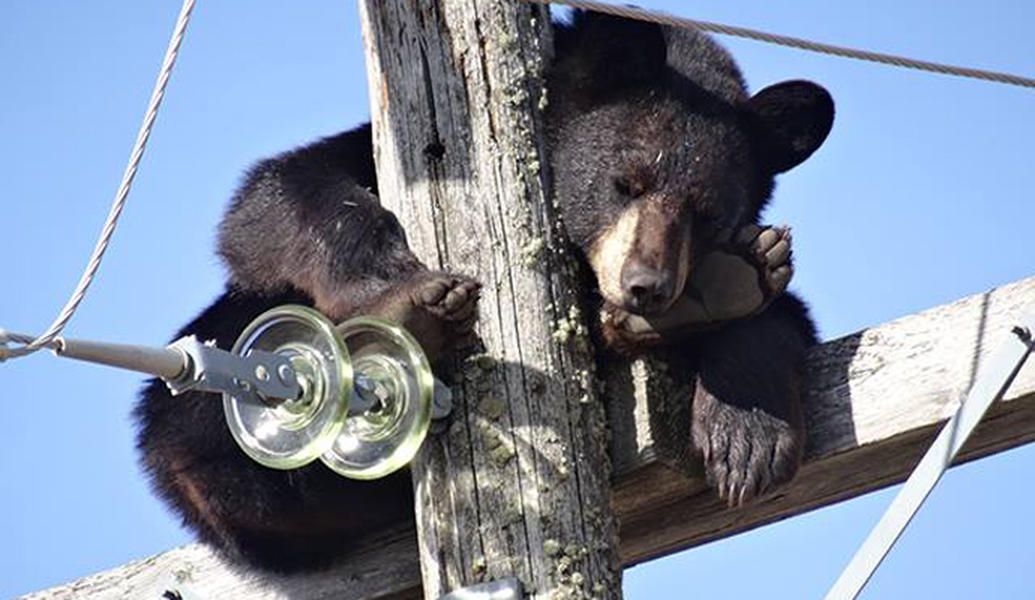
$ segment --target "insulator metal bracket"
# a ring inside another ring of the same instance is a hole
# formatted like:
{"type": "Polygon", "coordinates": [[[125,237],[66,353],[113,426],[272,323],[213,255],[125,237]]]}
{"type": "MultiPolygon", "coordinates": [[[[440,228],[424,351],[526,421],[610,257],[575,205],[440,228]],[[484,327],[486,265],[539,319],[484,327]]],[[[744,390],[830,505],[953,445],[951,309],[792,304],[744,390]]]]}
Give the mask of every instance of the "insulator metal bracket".
{"type": "Polygon", "coordinates": [[[239,394],[257,394],[261,398],[295,399],[301,395],[301,389],[292,365],[286,357],[265,351],[251,350],[247,356],[241,356],[217,348],[213,342],[201,342],[194,336],[186,336],[175,341],[167,347],[182,352],[187,358],[187,367],[179,377],[165,381],[174,395],[193,390],[239,394]]]}

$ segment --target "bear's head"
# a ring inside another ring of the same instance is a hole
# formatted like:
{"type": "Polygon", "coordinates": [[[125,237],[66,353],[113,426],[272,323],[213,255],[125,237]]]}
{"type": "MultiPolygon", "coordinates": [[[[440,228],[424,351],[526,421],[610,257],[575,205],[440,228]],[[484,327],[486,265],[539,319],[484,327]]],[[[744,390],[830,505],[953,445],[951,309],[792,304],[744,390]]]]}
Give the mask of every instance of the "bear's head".
{"type": "Polygon", "coordinates": [[[550,138],[553,190],[572,241],[581,249],[592,270],[604,300],[631,313],[649,315],[665,311],[682,294],[695,260],[721,230],[756,222],[773,189],[774,176],[803,162],[823,143],[832,125],[834,110],[831,97],[821,86],[801,80],[778,83],[750,97],[736,63],[726,51],[703,33],[578,12],[571,24],[556,28],[556,57],[548,81],[549,102],[546,119],[550,138]]]}

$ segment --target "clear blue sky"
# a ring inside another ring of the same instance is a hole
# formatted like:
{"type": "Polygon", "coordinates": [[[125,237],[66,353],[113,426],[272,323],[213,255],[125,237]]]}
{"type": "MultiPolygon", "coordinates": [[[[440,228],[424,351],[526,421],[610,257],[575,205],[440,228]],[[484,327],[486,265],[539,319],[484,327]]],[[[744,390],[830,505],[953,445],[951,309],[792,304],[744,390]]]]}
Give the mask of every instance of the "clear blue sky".
{"type": "MultiPolygon", "coordinates": [[[[1035,274],[1031,243],[1035,180],[1035,92],[830,58],[750,42],[722,39],[737,56],[753,90],[785,78],[810,78],[827,85],[837,101],[838,117],[828,143],[806,164],[782,178],[768,220],[794,225],[798,271],[794,286],[810,301],[826,339],[1035,274]]],[[[213,252],[215,225],[244,168],[257,158],[364,121],[368,112],[355,2],[343,0],[284,2],[201,2],[122,224],[95,286],[67,333],[80,337],[159,344],[219,292],[223,274],[213,252]]],[[[73,288],[101,225],[144,108],[179,2],[9,2],[0,25],[0,172],[4,178],[0,327],[36,333],[47,325],[73,288]]],[[[190,538],[150,494],[136,464],[129,414],[141,377],[39,355],[0,366],[0,398],[5,432],[0,457],[0,598],[36,590],[186,543],[190,538]]],[[[1030,569],[1035,563],[1035,517],[1031,513],[1035,448],[1022,448],[956,469],[946,478],[868,589],[867,598],[1020,598],[1035,595],[1030,569]]],[[[816,0],[787,3],[642,1],[643,5],[702,19],[721,21],[837,43],[1035,75],[1035,4],[1013,0],[961,3],[935,1],[834,3],[816,0]]],[[[708,598],[813,598],[823,594],[892,497],[884,491],[632,569],[626,573],[626,594],[634,599],[698,596],[708,598]]]]}

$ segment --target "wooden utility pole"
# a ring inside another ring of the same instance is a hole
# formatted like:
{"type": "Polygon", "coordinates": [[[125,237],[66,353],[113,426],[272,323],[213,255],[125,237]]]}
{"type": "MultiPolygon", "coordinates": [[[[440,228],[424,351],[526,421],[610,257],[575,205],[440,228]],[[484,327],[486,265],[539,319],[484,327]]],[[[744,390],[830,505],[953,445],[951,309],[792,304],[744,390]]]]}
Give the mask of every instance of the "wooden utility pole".
{"type": "Polygon", "coordinates": [[[541,110],[545,105],[544,74],[550,48],[549,10],[509,0],[460,1],[361,0],[380,200],[400,218],[414,252],[431,268],[467,274],[484,283],[478,331],[485,350],[460,366],[449,430],[429,440],[414,466],[419,544],[425,598],[433,599],[460,587],[517,576],[531,598],[621,598],[621,572],[612,513],[603,408],[598,399],[586,329],[578,309],[573,273],[548,198],[541,110]]]}

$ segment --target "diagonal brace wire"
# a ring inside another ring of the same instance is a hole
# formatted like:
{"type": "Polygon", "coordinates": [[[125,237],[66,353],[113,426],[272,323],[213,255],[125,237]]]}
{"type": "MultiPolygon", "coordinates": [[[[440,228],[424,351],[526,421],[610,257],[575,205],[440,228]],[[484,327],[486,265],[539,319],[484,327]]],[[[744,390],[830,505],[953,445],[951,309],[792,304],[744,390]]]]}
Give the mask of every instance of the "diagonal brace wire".
{"type": "Polygon", "coordinates": [[[857,597],[903,532],[940,479],[992,403],[1001,399],[1033,351],[1032,332],[1035,332],[1035,310],[1030,310],[1020,326],[1014,328],[999,348],[982,364],[975,382],[963,403],[943,428],[879,521],[826,595],[825,600],[851,600],[857,597]]]}
{"type": "Polygon", "coordinates": [[[121,181],[98,240],[92,252],[87,265],[73,293],[60,313],[44,333],[26,343],[25,336],[6,336],[6,340],[0,340],[0,361],[30,354],[50,345],[64,329],[78,308],[95,277],[127,200],[129,192],[156,118],[196,0],[184,0],[142,123],[121,181]],[[10,348],[3,345],[4,341],[24,344],[19,347],[10,348]]]}

